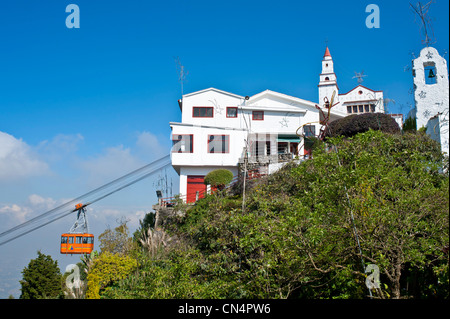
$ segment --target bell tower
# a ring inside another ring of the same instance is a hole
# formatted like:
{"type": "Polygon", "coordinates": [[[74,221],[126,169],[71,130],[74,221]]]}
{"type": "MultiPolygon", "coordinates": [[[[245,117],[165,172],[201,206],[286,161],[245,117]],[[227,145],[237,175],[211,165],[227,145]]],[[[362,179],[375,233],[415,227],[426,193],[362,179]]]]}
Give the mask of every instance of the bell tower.
{"type": "Polygon", "coordinates": [[[320,80],[318,85],[319,91],[319,102],[318,100],[320,106],[324,106],[324,100],[325,96],[330,102],[334,91],[336,92],[335,94],[334,103],[338,102],[338,88],[336,75],[334,72],[334,67],[333,62],[328,46],[327,46],[323,57],[322,64],[322,71],[320,75],[320,80]]]}
{"type": "Polygon", "coordinates": [[[444,57],[440,56],[437,50],[431,46],[427,46],[421,50],[419,57],[413,60],[413,73],[414,89],[415,109],[411,111],[413,116],[415,112],[417,129],[425,127],[427,133],[435,140],[440,143],[442,152],[449,153],[449,84],[447,63],[444,57]]]}
{"type": "Polygon", "coordinates": [[[421,50],[419,57],[413,60],[413,68],[414,94],[416,113],[417,125],[417,129],[426,126],[429,119],[437,114],[448,113],[449,105],[449,85],[447,63],[445,59],[441,56],[435,48],[431,47],[426,47],[421,50]]]}

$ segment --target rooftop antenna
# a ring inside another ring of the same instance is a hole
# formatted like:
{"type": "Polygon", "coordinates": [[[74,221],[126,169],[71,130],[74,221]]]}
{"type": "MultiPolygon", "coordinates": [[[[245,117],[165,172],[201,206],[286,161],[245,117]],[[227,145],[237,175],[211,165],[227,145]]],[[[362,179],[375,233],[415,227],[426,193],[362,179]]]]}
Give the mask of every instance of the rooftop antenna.
{"type": "Polygon", "coordinates": [[[428,15],[428,11],[430,6],[434,1],[435,0],[432,0],[427,3],[428,4],[422,5],[420,1],[415,5],[415,6],[410,3],[410,5],[414,12],[417,14],[421,21],[420,20],[419,24],[424,33],[425,39],[421,41],[428,47],[431,43],[432,44],[436,42],[434,35],[434,34],[431,23],[431,19],[428,15]]]}
{"type": "Polygon", "coordinates": [[[353,78],[351,79],[356,78],[359,85],[363,83],[364,79],[362,78],[367,76],[368,75],[364,75],[364,71],[360,72],[361,73],[354,72],[355,74],[355,76],[351,77],[353,78]]]}
{"type": "Polygon", "coordinates": [[[180,60],[179,57],[175,57],[177,58],[174,58],[177,65],[178,79],[181,85],[181,94],[183,97],[183,85],[187,75],[190,73],[184,69],[186,68],[182,65],[180,60]]]}

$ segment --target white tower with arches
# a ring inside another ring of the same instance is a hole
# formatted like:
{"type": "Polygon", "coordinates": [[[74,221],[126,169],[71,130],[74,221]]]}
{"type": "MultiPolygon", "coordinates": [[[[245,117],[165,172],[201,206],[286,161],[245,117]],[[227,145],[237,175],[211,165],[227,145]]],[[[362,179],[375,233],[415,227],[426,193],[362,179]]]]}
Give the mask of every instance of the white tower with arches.
{"type": "Polygon", "coordinates": [[[319,89],[319,105],[324,107],[324,103],[325,96],[329,102],[330,101],[334,91],[335,91],[334,103],[338,102],[338,88],[336,75],[334,71],[334,67],[332,58],[328,47],[327,46],[322,62],[322,71],[320,75],[320,80],[318,85],[319,89]]]}

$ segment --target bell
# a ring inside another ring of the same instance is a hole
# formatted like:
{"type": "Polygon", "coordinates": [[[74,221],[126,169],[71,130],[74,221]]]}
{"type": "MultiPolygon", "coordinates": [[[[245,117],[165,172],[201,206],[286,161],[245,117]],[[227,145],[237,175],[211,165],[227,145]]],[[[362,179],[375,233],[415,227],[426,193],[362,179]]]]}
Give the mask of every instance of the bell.
{"type": "Polygon", "coordinates": [[[433,69],[430,69],[428,77],[430,78],[434,78],[435,76],[434,71],[433,73],[433,69]]]}

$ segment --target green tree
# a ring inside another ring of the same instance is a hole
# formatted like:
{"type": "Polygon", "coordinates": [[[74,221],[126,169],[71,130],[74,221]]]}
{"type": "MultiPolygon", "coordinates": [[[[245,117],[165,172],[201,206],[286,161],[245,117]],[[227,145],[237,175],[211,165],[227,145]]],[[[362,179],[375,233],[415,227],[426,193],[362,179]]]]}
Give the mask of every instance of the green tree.
{"type": "Polygon", "coordinates": [[[444,285],[448,280],[447,256],[445,250],[448,245],[448,175],[440,173],[443,165],[439,145],[423,134],[393,135],[371,130],[348,139],[336,138],[330,144],[317,147],[313,160],[306,161],[297,167],[287,167],[263,180],[249,192],[246,213],[242,214],[238,199],[228,198],[221,200],[210,198],[203,199],[187,212],[183,229],[209,261],[210,277],[239,283],[232,297],[266,298],[289,297],[328,298],[363,298],[367,296],[365,267],[369,264],[377,265],[381,273],[381,288],[372,292],[378,298],[398,298],[409,293],[405,289],[408,274],[413,271],[419,282],[427,276],[426,285],[434,288],[420,287],[415,297],[445,296],[448,292],[444,285]],[[361,245],[362,257],[355,237],[355,228],[361,245]]]}
{"type": "Polygon", "coordinates": [[[139,227],[133,234],[133,241],[137,243],[139,246],[141,245],[140,238],[149,231],[147,230],[151,228],[153,229],[155,225],[156,217],[156,213],[154,212],[149,212],[144,216],[143,220],[139,220],[139,227]]]}
{"type": "Polygon", "coordinates": [[[405,121],[403,125],[402,130],[405,132],[411,131],[415,131],[417,130],[416,119],[415,117],[408,117],[405,121]]]}
{"type": "Polygon", "coordinates": [[[22,270],[23,278],[20,282],[21,286],[21,292],[20,299],[30,299],[53,298],[62,297],[62,284],[61,282],[62,276],[58,267],[58,263],[52,259],[50,255],[45,255],[39,251],[37,251],[38,257],[31,260],[27,267],[22,270]]]}
{"type": "Polygon", "coordinates": [[[123,218],[119,221],[119,225],[113,229],[109,228],[99,235],[100,246],[101,252],[109,252],[115,254],[126,254],[130,252],[133,248],[134,244],[133,240],[129,236],[129,230],[127,224],[127,220],[123,218]]]}
{"type": "MultiPolygon", "coordinates": [[[[360,294],[353,284],[357,281],[364,284],[365,276],[361,263],[378,265],[381,273],[382,288],[373,292],[380,297],[401,298],[406,273],[414,270],[417,276],[424,276],[428,269],[441,269],[440,274],[448,280],[448,269],[442,268],[449,261],[444,249],[448,246],[449,175],[441,174],[443,161],[439,145],[423,134],[388,135],[381,132],[370,131],[347,140],[335,139],[330,141],[337,147],[337,151],[316,151],[314,160],[305,163],[294,170],[298,182],[296,186],[297,197],[302,199],[302,204],[311,208],[311,214],[302,230],[295,233],[302,241],[301,251],[309,256],[311,266],[327,280],[333,278],[335,287],[331,294],[341,291],[350,292],[352,296],[360,294]],[[355,234],[357,234],[362,252],[360,256],[355,234]],[[351,282],[348,277],[353,274],[351,282]]],[[[428,285],[438,284],[438,277],[429,277],[428,285]]],[[[424,297],[426,292],[423,286],[419,297],[424,297]]]]}

